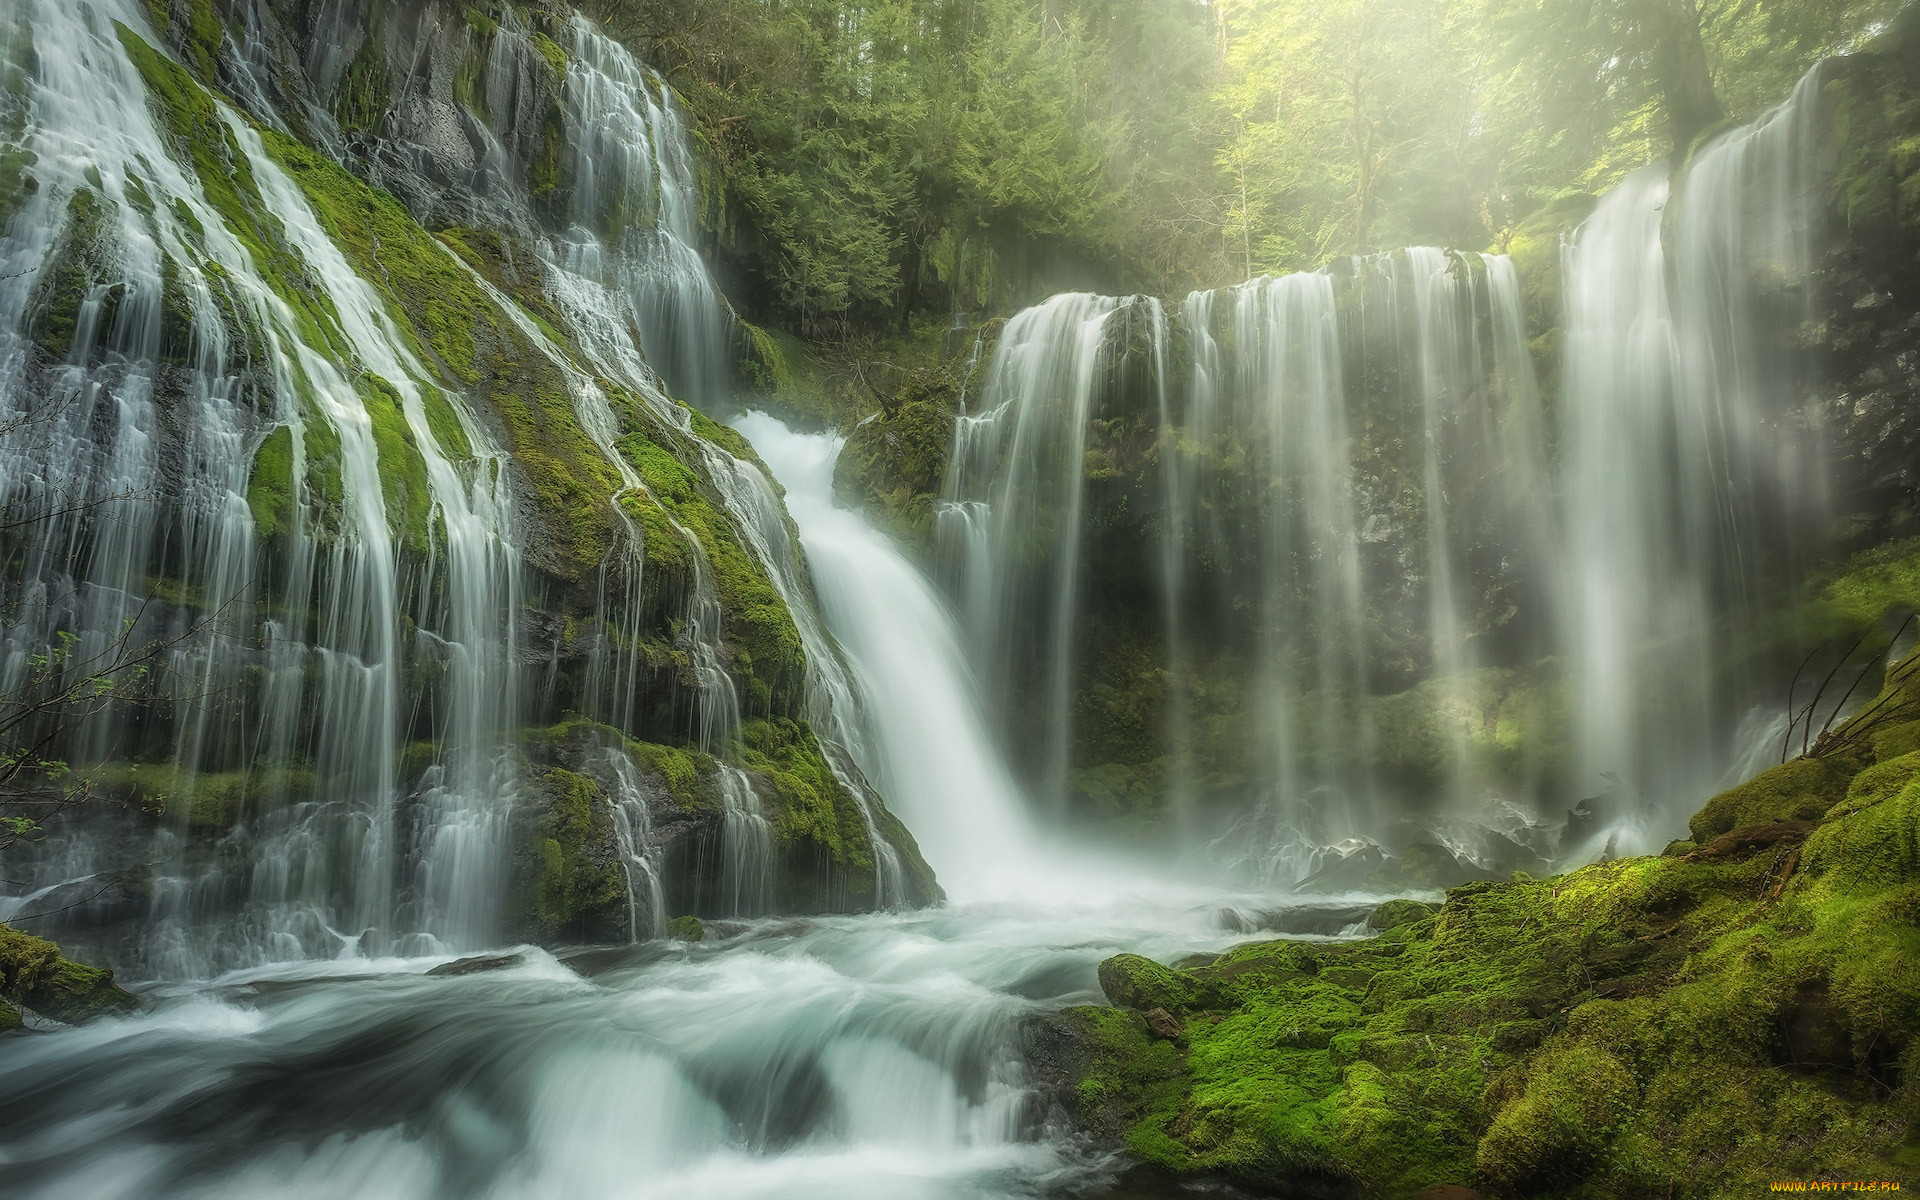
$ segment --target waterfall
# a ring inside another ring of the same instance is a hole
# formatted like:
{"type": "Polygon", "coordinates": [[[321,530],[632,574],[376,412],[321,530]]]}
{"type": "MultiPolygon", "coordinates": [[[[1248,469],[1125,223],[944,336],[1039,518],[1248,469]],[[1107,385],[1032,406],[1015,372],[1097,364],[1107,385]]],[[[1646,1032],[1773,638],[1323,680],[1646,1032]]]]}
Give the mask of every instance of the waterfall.
{"type": "Polygon", "coordinates": [[[567,139],[565,162],[571,227],[556,243],[557,261],[572,273],[597,281],[639,332],[640,350],[672,394],[700,407],[726,399],[731,377],[732,314],[699,253],[699,195],[689,138],[664,81],[576,13],[568,21],[570,62],[566,81],[567,139]]]}
{"type": "Polygon", "coordinates": [[[1299,879],[1322,848],[1347,837],[1375,838],[1407,812],[1467,817],[1506,799],[1489,773],[1484,641],[1497,634],[1539,656],[1553,648],[1476,623],[1487,592],[1559,596],[1545,432],[1517,276],[1505,257],[1416,248],[1187,296],[1175,321],[1150,301],[1062,295],[1009,321],[971,413],[960,414],[938,528],[953,587],[983,661],[991,704],[1048,730],[1045,746],[1025,748],[1035,786],[1048,794],[1103,784],[1093,763],[1074,759],[1069,699],[1084,650],[1075,623],[1102,603],[1075,590],[1097,559],[1105,588],[1139,597],[1131,572],[1151,581],[1161,620],[1158,734],[1166,757],[1149,768],[1186,838],[1198,836],[1196,805],[1211,791],[1257,808],[1263,832],[1232,834],[1233,856],[1262,879],[1299,879]],[[1383,678],[1406,688],[1426,677],[1440,764],[1439,795],[1414,796],[1375,764],[1409,734],[1381,728],[1383,678]],[[1219,722],[1195,706],[1219,701],[1221,671],[1245,674],[1248,692],[1232,768],[1222,767],[1219,722]],[[1381,642],[1383,611],[1404,627],[1401,643],[1381,642]],[[1151,486],[1108,481],[1146,463],[1151,486]]]}
{"type": "Polygon", "coordinates": [[[1032,649],[1029,627],[1038,626],[1044,676],[1041,707],[1018,718],[1046,726],[1045,795],[1059,797],[1065,792],[1073,724],[1069,707],[1081,565],[1079,551],[1086,432],[1110,317],[1123,309],[1121,300],[1084,294],[1064,294],[1014,316],[1003,331],[982,383],[980,416],[959,422],[949,483],[949,511],[959,515],[958,534],[969,543],[956,551],[967,574],[958,586],[969,599],[967,618],[975,652],[988,666],[990,687],[1005,696],[1008,677],[1032,649]],[[985,517],[988,524],[976,534],[971,513],[985,517]],[[1037,590],[1030,581],[1035,575],[1045,579],[1037,590]]]}
{"type": "MultiPolygon", "coordinates": [[[[6,687],[30,687],[35,649],[73,638],[75,671],[129,636],[166,639],[171,697],[158,727],[130,724],[116,708],[95,713],[71,747],[80,762],[123,761],[113,772],[154,777],[171,815],[158,834],[148,967],[197,975],[236,961],[330,952],[369,933],[465,944],[491,926],[500,822],[516,784],[498,735],[515,720],[511,612],[518,590],[504,459],[455,394],[442,392],[249,126],[215,103],[240,165],[221,202],[154,124],[140,72],[110,22],[55,5],[34,5],[30,17],[40,62],[27,102],[40,186],[8,226],[3,500],[24,531],[23,571],[10,581],[6,687]],[[222,867],[182,843],[187,813],[234,803],[260,817],[236,905],[222,867]],[[229,228],[222,202],[274,213],[274,230],[314,287],[298,310],[229,228]],[[423,731],[436,749],[414,816],[402,817],[399,754],[415,703],[430,704],[423,731]],[[396,909],[395,883],[410,874],[415,904],[396,909]],[[70,330],[63,323],[61,287],[78,289],[70,330]]],[[[103,870],[142,852],[104,846],[74,852],[103,870]]],[[[144,14],[107,6],[127,27],[145,29],[144,14]]]]}
{"type": "Polygon", "coordinates": [[[1173,322],[1147,299],[1062,294],[1009,320],[979,390],[959,415],[936,527],[946,576],[980,660],[991,707],[1007,713],[1016,758],[1043,798],[1076,793],[1110,804],[1115,772],[1155,789],[1190,837],[1196,805],[1253,807],[1265,832],[1226,839],[1305,849],[1249,852],[1262,876],[1299,877],[1321,849],[1344,838],[1437,837],[1457,818],[1502,830],[1517,811],[1544,825],[1578,803],[1600,820],[1593,844],[1558,846],[1566,858],[1657,847],[1721,780],[1772,681],[1737,663],[1743,641],[1826,544],[1825,454],[1793,326],[1807,319],[1818,235],[1815,70],[1781,108],[1704,146],[1675,185],[1661,165],[1638,171],[1605,197],[1564,249],[1565,351],[1558,395],[1541,396],[1518,274],[1506,257],[1416,247],[1188,296],[1173,322]],[[1105,598],[1085,592],[1095,569],[1104,588],[1157,607],[1159,689],[1147,729],[1164,758],[1116,768],[1079,734],[1075,707],[1113,686],[1086,640],[1105,598]],[[1221,746],[1221,678],[1246,678],[1251,698],[1231,718],[1249,750],[1221,746]],[[1551,746],[1515,749],[1518,723],[1551,746]]]}
{"type": "Polygon", "coordinates": [[[1816,67],[1781,108],[1704,146],[1677,183],[1661,165],[1639,171],[1602,200],[1565,252],[1568,342],[1565,368],[1567,613],[1575,689],[1575,732],[1582,785],[1612,792],[1624,848],[1651,848],[1718,783],[1731,755],[1732,728],[1763,695],[1762,681],[1728,675],[1716,661],[1778,599],[1795,562],[1820,550],[1826,511],[1824,460],[1816,417],[1808,408],[1805,363],[1762,320],[1755,297],[1782,306],[1789,322],[1805,319],[1814,241],[1812,130],[1820,72],[1816,67]]]}
{"type": "MultiPolygon", "coordinates": [[[[95,780],[166,806],[151,848],[81,823],[44,846],[39,869],[71,880],[152,876],[138,966],[184,976],[288,957],[481,945],[498,936],[508,883],[509,822],[528,782],[514,735],[542,706],[521,668],[522,542],[511,462],[491,420],[478,418],[354,266],[257,128],[212,99],[217,126],[193,135],[229,142],[233,179],[214,178],[155,117],[142,70],[170,70],[144,11],[112,3],[93,16],[35,4],[15,31],[35,45],[20,142],[38,156],[34,181],[0,243],[5,388],[0,388],[0,505],[26,534],[4,597],[10,614],[0,678],[10,694],[70,686],[119,647],[163,644],[167,693],[141,710],[97,705],[59,746],[95,780]],[[71,645],[51,671],[41,648],[71,645]]],[[[587,716],[628,732],[636,721],[648,563],[639,513],[655,511],[685,548],[691,576],[677,632],[692,683],[686,740],[719,762],[721,901],[743,916],[771,910],[776,863],[773,829],[740,762],[741,697],[726,663],[719,592],[700,538],[657,504],[620,443],[637,431],[694,466],[792,614],[807,658],[805,709],[829,765],[863,813],[876,860],[874,904],[902,902],[902,866],[864,772],[860,700],[823,625],[780,502],[760,468],[711,443],[678,399],[719,404],[730,390],[733,317],[699,254],[699,214],[689,137],[665,83],[579,17],[569,20],[550,160],[530,161],[520,95],[530,61],[551,62],[525,21],[509,12],[480,44],[473,196],[524,225],[542,313],[437,246],[563,379],[578,424],[620,481],[609,507],[622,535],[600,568],[581,702],[587,716]],[[547,201],[564,178],[565,212],[547,201]]],[[[634,776],[595,766],[614,827],[634,935],[663,926],[661,860],[634,776]]],[[[270,127],[278,80],[254,11],[231,34],[243,103],[270,127]]],[[[317,107],[302,117],[329,146],[338,136],[317,107]]]]}
{"type": "Polygon", "coordinates": [[[1023,800],[987,729],[959,629],[940,597],[890,542],[855,513],[834,506],[831,475],[842,441],[835,435],[796,435],[765,414],[751,413],[736,422],[783,484],[832,633],[846,651],[872,734],[854,741],[862,750],[860,766],[890,800],[892,809],[912,828],[950,896],[958,900],[993,896],[1013,883],[1030,881],[1033,837],[1023,800]]]}
{"type": "MultiPolygon", "coordinates": [[[[545,291],[565,320],[567,331],[594,368],[641,399],[650,415],[691,445],[743,542],[763,567],[795,622],[807,661],[807,714],[830,766],[861,810],[876,858],[876,904],[897,904],[902,894],[900,858],[873,815],[880,802],[859,772],[857,701],[831,638],[822,629],[778,499],[761,470],[694,432],[692,412],[674,398],[709,407],[728,399],[733,317],[698,251],[697,195],[687,134],[665,82],[577,14],[568,24],[572,51],[566,81],[568,147],[564,171],[570,206],[567,230],[541,242],[548,269],[545,291]]],[[[725,770],[729,872],[760,872],[757,882],[726,884],[729,894],[758,898],[743,913],[763,912],[770,896],[773,853],[768,826],[743,775],[725,770]]],[[[703,681],[702,750],[724,757],[739,734],[739,704],[718,658],[718,601],[700,600],[688,623],[703,681]]],[[[601,387],[577,369],[568,366],[583,426],[622,473],[627,491],[645,493],[644,483],[616,448],[620,426],[601,387]]],[[[711,597],[710,566],[690,533],[679,531],[692,547],[701,576],[695,592],[711,597]]],[[[637,610],[641,567],[629,569],[625,611],[637,610]]],[[[503,25],[493,55],[511,54],[516,31],[503,25]]],[[[512,314],[543,345],[547,337],[516,309],[512,314]]],[[[628,672],[615,665],[606,673],[615,680],[628,672]]]]}

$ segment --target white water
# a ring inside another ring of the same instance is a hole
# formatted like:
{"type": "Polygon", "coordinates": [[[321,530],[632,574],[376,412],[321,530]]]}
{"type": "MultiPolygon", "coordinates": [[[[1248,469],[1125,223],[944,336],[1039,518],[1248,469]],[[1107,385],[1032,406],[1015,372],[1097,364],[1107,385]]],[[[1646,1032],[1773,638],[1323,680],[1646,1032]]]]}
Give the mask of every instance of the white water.
{"type": "MultiPolygon", "coordinates": [[[[1245,914],[1272,902],[1147,886],[1082,901],[1008,902],[911,913],[750,925],[721,942],[591,952],[566,967],[536,949],[516,968],[465,977],[425,977],[438,958],[318,963],[258,970],[160,994],[150,1014],[12,1042],[0,1062],[0,1152],[10,1197],[146,1200],[255,1196],[610,1200],[615,1197],[1005,1200],[1096,1191],[1119,1164],[1089,1156],[1030,1101],[1018,1026],[1027,1016],[1061,1004],[1097,1002],[1096,964],[1121,948],[1166,957],[1244,942],[1245,914]]],[[[1351,911],[1329,906],[1295,911],[1296,927],[1333,932],[1351,911]]]]}
{"type": "Polygon", "coordinates": [[[1758,624],[1827,546],[1826,457],[1790,315],[1806,310],[1820,208],[1813,142],[1817,69],[1780,109],[1705,146],[1672,188],[1662,165],[1643,169],[1606,196],[1565,248],[1562,389],[1551,421],[1540,398],[1520,281],[1507,258],[1418,247],[1188,296],[1176,325],[1150,299],[1061,295],[1011,318],[971,410],[960,417],[938,530],[993,712],[1005,714],[1020,778],[1049,800],[1070,789],[1102,804],[1099,751],[1072,749],[1076,711],[1103,683],[1085,676],[1098,606],[1081,582],[1117,558],[1124,587],[1131,539],[1152,539],[1159,592],[1161,695],[1139,683],[1164,759],[1126,766],[1171,803],[1174,831],[1192,836],[1195,805],[1243,817],[1214,847],[1269,878],[1299,879],[1342,839],[1379,840],[1410,822],[1444,842],[1446,825],[1466,819],[1494,831],[1522,813],[1528,841],[1588,797],[1601,824],[1590,840],[1543,848],[1567,861],[1657,849],[1747,755],[1742,723],[1784,685],[1741,659],[1759,645],[1758,624]],[[1103,455],[1138,453],[1143,442],[1158,459],[1157,502],[1095,482],[1103,455]],[[1501,672],[1531,673],[1526,753],[1504,743],[1501,672]],[[1119,316],[1146,312],[1152,384],[1138,384],[1119,316]],[[1249,696],[1196,718],[1195,689],[1244,676],[1249,696]],[[1395,752],[1432,735],[1440,763],[1409,770],[1395,752]],[[1127,432],[1143,412],[1154,416],[1153,439],[1127,432]],[[1222,746],[1221,721],[1251,751],[1222,746]],[[1212,762],[1196,764],[1205,721],[1212,762]]]}
{"type": "Polygon", "coordinates": [[[908,826],[952,900],[970,900],[999,894],[1032,878],[1035,834],[1024,802],[986,728],[959,632],[944,603],[884,535],[832,500],[832,470],[842,442],[836,435],[797,435],[763,413],[751,413],[736,422],[784,487],[830,630],[844,649],[874,734],[863,767],[908,826]]]}

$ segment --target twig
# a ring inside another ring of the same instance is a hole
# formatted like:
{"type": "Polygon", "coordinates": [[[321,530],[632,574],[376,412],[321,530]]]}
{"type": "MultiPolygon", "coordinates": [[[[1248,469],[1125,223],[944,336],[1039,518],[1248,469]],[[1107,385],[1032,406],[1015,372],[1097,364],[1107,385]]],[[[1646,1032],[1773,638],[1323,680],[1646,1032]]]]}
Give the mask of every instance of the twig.
{"type": "Polygon", "coordinates": [[[1836,663],[1826,676],[1809,707],[1808,723],[1803,730],[1803,757],[1807,755],[1812,734],[1812,717],[1825,691],[1839,671],[1850,659],[1852,655],[1866,639],[1866,633],[1862,633],[1836,663]]]}

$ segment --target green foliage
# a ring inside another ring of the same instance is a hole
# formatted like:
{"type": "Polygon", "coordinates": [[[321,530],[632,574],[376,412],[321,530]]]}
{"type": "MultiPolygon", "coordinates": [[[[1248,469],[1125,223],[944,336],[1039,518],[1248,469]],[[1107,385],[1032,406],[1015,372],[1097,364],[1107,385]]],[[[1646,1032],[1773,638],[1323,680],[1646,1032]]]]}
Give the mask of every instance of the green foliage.
{"type": "Polygon", "coordinates": [[[1079,273],[1144,287],[1182,278],[1213,249],[1207,230],[1180,226],[1190,180],[1211,174],[1189,120],[1203,98],[1214,60],[1205,14],[1189,5],[1085,0],[1043,6],[1033,0],[890,0],[850,8],[827,0],[673,0],[658,4],[598,0],[586,10],[666,69],[695,116],[708,154],[710,207],[724,242],[748,259],[755,308],[810,336],[879,327],[912,308],[944,310],[960,292],[975,307],[1001,272],[1076,262],[1079,273]]]}

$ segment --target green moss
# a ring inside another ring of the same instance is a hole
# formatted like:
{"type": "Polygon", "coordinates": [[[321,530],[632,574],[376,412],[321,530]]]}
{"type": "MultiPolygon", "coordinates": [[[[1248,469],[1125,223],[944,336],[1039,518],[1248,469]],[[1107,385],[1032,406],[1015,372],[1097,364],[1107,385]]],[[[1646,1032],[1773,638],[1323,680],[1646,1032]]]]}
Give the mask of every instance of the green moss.
{"type": "MultiPolygon", "coordinates": [[[[445,384],[490,407],[506,429],[513,465],[523,474],[545,525],[545,566],[561,577],[578,581],[591,579],[615,538],[609,500],[622,486],[618,475],[579,426],[568,381],[550,359],[504,315],[451,250],[473,244],[443,245],[424,232],[390,195],[367,186],[300,143],[264,132],[269,149],[301,187],[324,227],[358,271],[381,291],[423,360],[442,371],[445,384]]],[[[444,398],[429,398],[428,415],[436,439],[451,456],[466,446],[444,398]]]]}
{"type": "Polygon", "coordinates": [[[1100,984],[1107,997],[1117,1006],[1142,1010],[1159,1007],[1172,1011],[1182,1010],[1194,1001],[1198,991],[1191,981],[1156,962],[1136,954],[1122,954],[1103,961],[1098,972],[1100,984]]]}
{"type": "Polygon", "coordinates": [[[358,380],[363,406],[368,416],[381,469],[380,476],[388,520],[397,541],[413,554],[425,554],[430,533],[428,525],[433,503],[425,462],[405,415],[400,397],[389,382],[365,373],[358,380]]]}
{"type": "MultiPolygon", "coordinates": [[[[133,997],[115,985],[111,971],[77,964],[61,956],[55,943],[0,925],[0,997],[56,1020],[73,1024],[128,1011],[136,1005],[133,997]]],[[[0,1019],[0,1031],[7,1026],[0,1019]]]]}
{"type": "MultiPolygon", "coordinates": [[[[804,701],[806,656],[791,616],[760,564],[745,548],[720,503],[702,485],[699,476],[659,442],[636,433],[624,438],[620,447],[645,482],[654,499],[683,528],[694,536],[711,569],[714,587],[723,609],[723,635],[731,656],[730,666],[742,685],[743,706],[751,715],[798,716],[804,701]]],[[[671,561],[678,536],[665,521],[648,527],[648,557],[656,555],[655,528],[662,534],[658,548],[671,561]]]]}
{"type": "Polygon", "coordinates": [[[292,429],[279,425],[264,440],[255,455],[248,483],[247,500],[254,519],[256,536],[264,541],[292,528],[294,520],[294,474],[292,429]]]}
{"type": "Polygon", "coordinates": [[[1713,797],[1689,823],[1695,842],[1704,843],[1730,830],[1788,820],[1816,820],[1846,795],[1852,775],[1846,764],[1823,758],[1802,758],[1774,767],[1735,787],[1713,797]]]}
{"type": "Polygon", "coordinates": [[[540,776],[535,804],[539,813],[530,830],[535,870],[532,905],[537,936],[547,939],[584,931],[617,911],[624,922],[625,884],[617,863],[610,854],[595,852],[612,844],[611,818],[598,784],[587,776],[553,768],[540,776]]]}
{"type": "Polygon", "coordinates": [[[31,169],[38,163],[38,156],[32,151],[10,143],[0,143],[0,232],[10,224],[13,217],[38,190],[39,184],[31,169]]]}
{"type": "Polygon", "coordinates": [[[1866,629],[1876,624],[1889,612],[1899,607],[1920,608],[1920,539],[1910,539],[1858,553],[1845,564],[1835,578],[1822,589],[1821,597],[1849,627],[1866,629]]]}
{"type": "Polygon", "coordinates": [[[673,918],[666,923],[666,936],[673,940],[691,943],[697,943],[705,939],[706,933],[705,927],[698,918],[688,915],[673,918]]]}
{"type": "Polygon", "coordinates": [[[632,751],[663,778],[674,801],[683,808],[692,809],[700,803],[699,770],[693,751],[646,743],[636,743],[631,746],[632,751]]]}
{"type": "MultiPolygon", "coordinates": [[[[1110,1131],[1146,1159],[1180,1173],[1222,1173],[1258,1187],[1283,1187],[1303,1174],[1328,1175],[1390,1200],[1439,1184],[1469,1184],[1490,1195],[1735,1197],[1757,1193],[1777,1178],[1897,1178],[1913,1120],[1910,1070],[1920,1045],[1920,764],[1910,751],[1876,763],[1862,757],[1788,764],[1716,799],[1695,823],[1704,834],[1749,828],[1754,836],[1691,846],[1682,854],[1601,864],[1556,878],[1456,887],[1436,914],[1396,901],[1371,923],[1388,931],[1375,940],[1345,944],[1253,943],[1199,967],[1175,971],[1129,956],[1104,964],[1101,979],[1118,1001],[1159,1004],[1183,1016],[1185,1049],[1177,1066],[1157,1075],[1129,1075],[1128,1059],[1157,1046],[1118,1012],[1094,1022],[1077,1012],[1059,1018],[1086,1058],[1069,1073],[1068,1098],[1085,1125],[1110,1131]]],[[[1914,684],[1912,659],[1892,672],[1891,695],[1914,684]]]]}
{"type": "Polygon", "coordinates": [[[1410,899],[1395,899],[1383,903],[1370,914],[1367,920],[1369,928],[1381,931],[1391,930],[1426,920],[1433,916],[1436,910],[1435,906],[1410,899]]]}
{"type": "Polygon", "coordinates": [[[1613,1140],[1638,1097],[1636,1083],[1624,1066],[1604,1049],[1576,1043],[1543,1055],[1529,1064],[1519,1096],[1503,1105],[1477,1147],[1476,1164],[1481,1174],[1507,1191],[1525,1194],[1580,1182],[1605,1160],[1613,1140]]]}
{"type": "Polygon", "coordinates": [[[886,532],[924,559],[932,552],[934,507],[942,490],[953,443],[958,383],[948,374],[921,373],[911,377],[892,408],[850,430],[833,474],[836,495],[845,502],[861,507],[886,532]]]}
{"type": "Polygon", "coordinates": [[[114,762],[87,769],[83,775],[96,789],[126,805],[179,822],[198,833],[219,834],[227,832],[250,814],[310,798],[317,789],[317,775],[307,767],[271,767],[248,771],[200,772],[166,763],[154,764],[114,762]]]}
{"type": "Polygon", "coordinates": [[[863,817],[857,805],[829,768],[809,727],[790,718],[778,717],[745,722],[742,732],[742,761],[769,781],[773,796],[767,812],[779,842],[786,846],[804,845],[820,848],[834,865],[849,871],[871,874],[875,864],[863,817]]]}
{"type": "Polygon", "coordinates": [[[125,26],[115,24],[119,39],[146,83],[149,103],[170,139],[174,156],[197,175],[204,197],[248,251],[259,274],[293,313],[301,340],[335,360],[349,358],[338,332],[338,319],[325,292],[309,278],[305,263],[288,246],[280,220],[265,205],[247,159],[220,115],[212,98],[182,67],[154,49],[125,26]]]}
{"type": "Polygon", "coordinates": [[[566,141],[564,116],[557,106],[550,106],[542,122],[540,143],[527,170],[527,183],[530,193],[537,197],[544,197],[554,193],[561,183],[566,141]]]}
{"type": "MultiPolygon", "coordinates": [[[[28,330],[35,341],[56,359],[65,359],[71,354],[83,304],[94,290],[112,275],[112,260],[117,251],[116,236],[108,217],[111,208],[93,189],[79,187],[68,200],[65,223],[53,250],[39,271],[29,305],[28,330]]],[[[104,335],[113,313],[115,296],[108,296],[95,336],[104,335]]]]}
{"type": "Polygon", "coordinates": [[[215,61],[225,38],[225,30],[211,0],[185,0],[188,20],[185,43],[186,52],[200,79],[206,82],[213,82],[215,61]]]}
{"type": "Polygon", "coordinates": [[[529,41],[540,54],[554,74],[557,79],[564,80],[568,67],[568,59],[565,50],[543,32],[535,31],[529,36],[529,41]]]}
{"type": "MultiPolygon", "coordinates": [[[[1851,795],[1836,816],[1816,831],[1807,844],[1805,857],[1808,873],[1860,886],[1895,887],[1920,880],[1920,787],[1909,781],[1892,796],[1873,803],[1870,792],[1858,807],[1851,795]]],[[[1916,764],[1906,764],[1909,777],[1916,764]]]]}
{"type": "Polygon", "coordinates": [[[390,87],[382,47],[374,37],[368,35],[350,62],[335,95],[333,106],[334,115],[342,130],[351,132],[377,128],[391,103],[390,87]]]}

